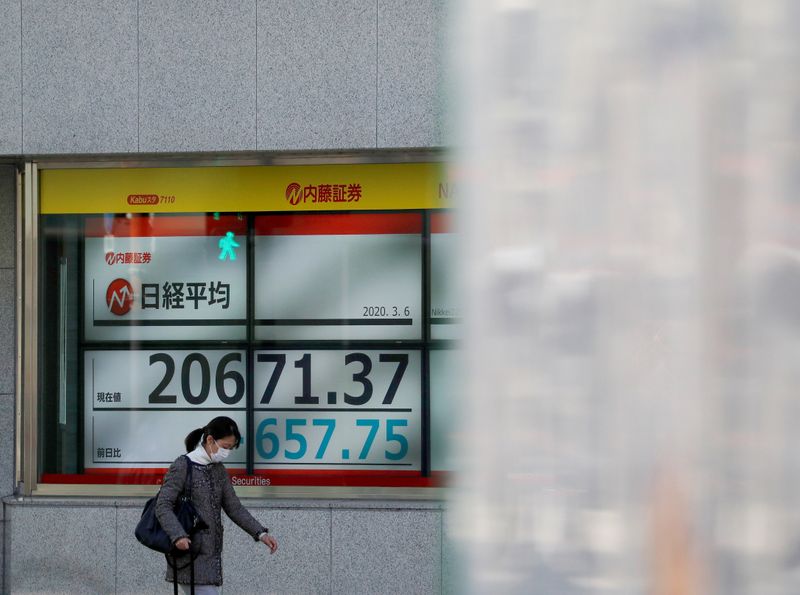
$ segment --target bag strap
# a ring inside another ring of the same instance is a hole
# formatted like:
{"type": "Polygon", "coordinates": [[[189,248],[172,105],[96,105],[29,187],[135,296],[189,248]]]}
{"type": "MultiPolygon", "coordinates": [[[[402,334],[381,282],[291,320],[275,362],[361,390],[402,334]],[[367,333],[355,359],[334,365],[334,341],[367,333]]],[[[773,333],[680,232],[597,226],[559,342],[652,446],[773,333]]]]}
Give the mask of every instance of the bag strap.
{"type": "Polygon", "coordinates": [[[183,492],[188,492],[188,497],[191,501],[192,493],[192,472],[193,464],[191,460],[187,455],[182,455],[186,458],[187,466],[187,473],[186,475],[183,492]]]}
{"type": "MultiPolygon", "coordinates": [[[[187,474],[183,492],[187,492],[188,500],[192,501],[192,472],[193,464],[187,455],[183,455],[187,458],[187,474]]],[[[190,569],[190,595],[195,595],[194,561],[199,554],[199,549],[196,555],[192,555],[190,550],[190,559],[189,563],[190,569]]],[[[176,574],[176,585],[177,583],[177,570],[175,570],[176,574]]],[[[177,568],[177,560],[175,565],[177,568]]]]}
{"type": "MultiPolygon", "coordinates": [[[[187,493],[189,500],[191,500],[192,486],[192,470],[193,464],[187,455],[182,455],[186,458],[187,466],[187,472],[184,485],[183,492],[187,493]]],[[[172,564],[169,564],[169,556],[167,556],[168,563],[173,569],[173,579],[174,595],[178,595],[178,568],[177,555],[172,554],[172,564]]],[[[190,591],[191,595],[195,595],[194,582],[194,561],[199,553],[193,554],[190,550],[189,555],[190,559],[188,563],[190,567],[190,591]]],[[[180,568],[185,568],[186,564],[180,568]]]]}

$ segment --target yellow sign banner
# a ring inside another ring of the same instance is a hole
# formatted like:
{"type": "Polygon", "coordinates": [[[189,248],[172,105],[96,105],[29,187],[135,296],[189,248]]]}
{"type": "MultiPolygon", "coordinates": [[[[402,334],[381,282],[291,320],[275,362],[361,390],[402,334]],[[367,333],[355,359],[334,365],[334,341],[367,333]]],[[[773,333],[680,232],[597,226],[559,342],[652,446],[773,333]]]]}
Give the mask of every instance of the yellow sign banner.
{"type": "Polygon", "coordinates": [[[51,169],[40,170],[40,210],[41,214],[207,212],[381,210],[437,209],[450,207],[450,191],[443,163],[396,163],[392,164],[360,164],[167,168],[51,169]]]}

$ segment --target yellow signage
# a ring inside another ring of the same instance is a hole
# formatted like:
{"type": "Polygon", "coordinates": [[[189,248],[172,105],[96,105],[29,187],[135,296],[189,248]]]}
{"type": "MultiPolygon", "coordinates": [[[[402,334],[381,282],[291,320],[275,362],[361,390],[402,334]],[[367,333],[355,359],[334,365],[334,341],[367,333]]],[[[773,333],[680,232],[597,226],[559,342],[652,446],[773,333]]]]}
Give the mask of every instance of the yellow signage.
{"type": "Polygon", "coordinates": [[[48,169],[40,170],[40,209],[42,214],[216,212],[378,210],[437,209],[450,207],[450,193],[443,163],[398,163],[394,164],[361,164],[168,168],[48,169]]]}

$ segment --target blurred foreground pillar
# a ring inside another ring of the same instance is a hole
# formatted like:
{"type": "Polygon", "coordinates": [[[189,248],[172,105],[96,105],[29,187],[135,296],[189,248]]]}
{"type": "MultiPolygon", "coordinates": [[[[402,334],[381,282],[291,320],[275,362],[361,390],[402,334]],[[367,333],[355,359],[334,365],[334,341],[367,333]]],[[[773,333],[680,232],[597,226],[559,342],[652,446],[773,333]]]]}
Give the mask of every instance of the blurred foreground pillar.
{"type": "Polygon", "coordinates": [[[456,172],[463,198],[464,266],[469,322],[463,389],[469,418],[457,447],[466,462],[448,526],[456,546],[464,553],[457,590],[476,593],[788,594],[800,592],[800,3],[795,1],[577,0],[471,0],[462,6],[455,53],[460,77],[462,149],[456,172]]]}

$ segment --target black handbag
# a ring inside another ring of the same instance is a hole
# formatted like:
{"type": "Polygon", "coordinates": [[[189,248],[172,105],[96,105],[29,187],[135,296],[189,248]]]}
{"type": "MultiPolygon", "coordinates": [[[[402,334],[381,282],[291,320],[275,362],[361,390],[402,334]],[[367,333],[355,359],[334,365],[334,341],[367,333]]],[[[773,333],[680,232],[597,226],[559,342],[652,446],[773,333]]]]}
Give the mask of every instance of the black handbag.
{"type": "MultiPolygon", "coordinates": [[[[169,537],[158,522],[155,511],[156,502],[160,493],[160,489],[158,494],[147,501],[135,530],[135,535],[138,541],[150,549],[166,554],[174,554],[179,553],[169,537]]],[[[190,537],[198,531],[208,527],[199,515],[191,500],[192,472],[192,462],[187,458],[187,474],[184,489],[175,504],[174,512],[181,525],[190,537]]]]}
{"type": "MultiPolygon", "coordinates": [[[[175,595],[179,592],[177,576],[178,568],[177,558],[181,551],[177,549],[159,523],[155,513],[155,507],[160,491],[146,502],[143,512],[135,530],[135,537],[146,547],[165,554],[168,564],[173,570],[173,585],[175,595]]],[[[191,500],[192,482],[192,462],[187,458],[187,471],[184,489],[175,504],[174,512],[181,525],[190,537],[199,531],[208,527],[198,513],[191,500]]],[[[190,568],[190,593],[194,595],[194,560],[200,551],[190,552],[190,558],[188,564],[190,568]]]]}

